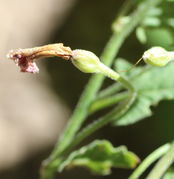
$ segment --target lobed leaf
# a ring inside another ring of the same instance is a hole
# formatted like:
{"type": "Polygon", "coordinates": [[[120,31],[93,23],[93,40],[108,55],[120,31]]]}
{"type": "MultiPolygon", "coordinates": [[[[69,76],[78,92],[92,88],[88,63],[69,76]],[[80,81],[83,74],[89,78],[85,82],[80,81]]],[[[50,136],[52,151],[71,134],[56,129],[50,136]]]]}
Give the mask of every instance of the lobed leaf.
{"type": "Polygon", "coordinates": [[[174,1],[172,0],[165,0],[159,5],[161,6],[150,8],[146,17],[141,23],[139,27],[137,27],[136,32],[137,39],[142,43],[145,44],[145,43],[150,46],[162,46],[168,49],[173,50],[174,37],[173,33],[174,27],[174,20],[173,15],[174,1]]]}
{"type": "Polygon", "coordinates": [[[70,154],[70,155],[62,164],[59,169],[59,171],[61,171],[65,168],[69,168],[78,166],[79,167],[84,167],[88,169],[93,173],[100,175],[106,175],[110,174],[111,170],[111,167],[126,168],[134,168],[137,164],[139,162],[139,158],[133,153],[127,150],[127,148],[123,146],[114,148],[110,142],[106,140],[96,140],[90,144],[83,147],[78,150],[77,150],[70,154]]]}
{"type": "MultiPolygon", "coordinates": [[[[136,72],[136,68],[132,70],[128,73],[123,74],[126,75],[128,79],[130,79],[138,94],[137,98],[133,104],[127,112],[120,118],[113,122],[114,125],[127,125],[132,124],[147,117],[152,115],[152,111],[151,111],[150,107],[156,105],[162,100],[170,100],[174,99],[174,79],[173,75],[174,71],[174,63],[171,63],[164,67],[149,67],[151,68],[143,67],[138,67],[138,70],[143,71],[139,73],[136,72]]],[[[125,68],[128,66],[125,62],[124,60],[118,61],[117,60],[118,65],[117,66],[117,70],[119,70],[119,68],[125,68]]]]}

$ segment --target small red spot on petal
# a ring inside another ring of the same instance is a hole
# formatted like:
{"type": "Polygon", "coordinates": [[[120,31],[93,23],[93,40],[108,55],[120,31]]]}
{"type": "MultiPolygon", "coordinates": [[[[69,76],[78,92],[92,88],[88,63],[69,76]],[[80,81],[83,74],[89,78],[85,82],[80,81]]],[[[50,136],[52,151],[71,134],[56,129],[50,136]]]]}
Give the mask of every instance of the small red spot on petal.
{"type": "Polygon", "coordinates": [[[39,72],[39,69],[34,61],[33,60],[35,59],[32,59],[26,56],[22,53],[21,54],[21,50],[15,50],[17,51],[12,51],[8,54],[8,58],[12,59],[17,65],[18,66],[20,67],[21,71],[22,72],[37,73],[39,72]]]}

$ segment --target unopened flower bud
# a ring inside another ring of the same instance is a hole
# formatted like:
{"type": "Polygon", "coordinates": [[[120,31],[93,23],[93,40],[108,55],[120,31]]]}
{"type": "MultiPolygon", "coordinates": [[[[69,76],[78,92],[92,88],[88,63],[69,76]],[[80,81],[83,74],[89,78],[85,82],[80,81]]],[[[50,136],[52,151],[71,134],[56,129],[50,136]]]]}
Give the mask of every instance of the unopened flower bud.
{"type": "Polygon", "coordinates": [[[160,67],[164,66],[169,62],[174,59],[173,56],[173,52],[169,52],[164,49],[165,48],[159,47],[152,47],[152,48],[144,52],[143,57],[142,57],[144,61],[148,64],[150,64],[154,66],[158,66],[160,67]]]}
{"type": "Polygon", "coordinates": [[[72,61],[73,64],[81,71],[85,73],[96,73],[100,72],[100,65],[101,63],[98,57],[93,53],[89,51],[83,50],[73,50],[72,61]]]}
{"type": "Polygon", "coordinates": [[[83,50],[74,50],[72,55],[72,59],[71,59],[73,64],[81,71],[85,73],[99,73],[109,77],[110,78],[114,80],[118,80],[120,77],[120,75],[116,72],[111,69],[102,63],[97,56],[93,53],[89,51],[83,50]]]}

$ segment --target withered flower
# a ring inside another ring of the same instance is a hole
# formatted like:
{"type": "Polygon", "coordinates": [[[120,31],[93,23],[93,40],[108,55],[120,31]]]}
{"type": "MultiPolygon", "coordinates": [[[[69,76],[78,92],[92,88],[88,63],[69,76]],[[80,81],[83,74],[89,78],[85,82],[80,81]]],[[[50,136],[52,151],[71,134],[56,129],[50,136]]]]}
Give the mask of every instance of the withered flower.
{"type": "Polygon", "coordinates": [[[8,53],[7,58],[14,60],[15,63],[20,67],[21,71],[21,72],[38,73],[39,71],[39,69],[36,64],[35,61],[37,59],[49,57],[56,57],[54,56],[60,57],[66,60],[69,60],[72,56],[72,52],[71,48],[67,47],[65,47],[62,43],[59,43],[55,44],[51,44],[39,47],[30,48],[24,49],[20,49],[12,50],[8,53]]]}

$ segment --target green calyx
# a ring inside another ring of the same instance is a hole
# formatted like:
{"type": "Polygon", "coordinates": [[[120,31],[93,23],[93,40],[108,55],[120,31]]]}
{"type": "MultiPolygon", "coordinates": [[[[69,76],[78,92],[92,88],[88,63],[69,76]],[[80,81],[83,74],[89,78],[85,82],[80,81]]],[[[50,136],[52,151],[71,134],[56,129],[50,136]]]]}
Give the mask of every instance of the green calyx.
{"type": "Polygon", "coordinates": [[[72,63],[81,71],[85,73],[99,73],[101,71],[100,68],[101,63],[98,57],[93,53],[89,51],[83,50],[73,50],[72,63]]]}
{"type": "Polygon", "coordinates": [[[108,67],[101,62],[97,56],[93,53],[89,51],[83,50],[74,50],[73,52],[72,59],[71,59],[73,64],[81,71],[85,73],[99,73],[104,75],[112,79],[113,80],[119,80],[120,76],[119,74],[108,67]]]}
{"type": "Polygon", "coordinates": [[[159,47],[152,47],[152,48],[144,52],[143,57],[142,57],[145,62],[145,63],[155,66],[161,67],[166,65],[166,64],[174,59],[173,52],[169,52],[164,49],[165,48],[159,47]]]}

